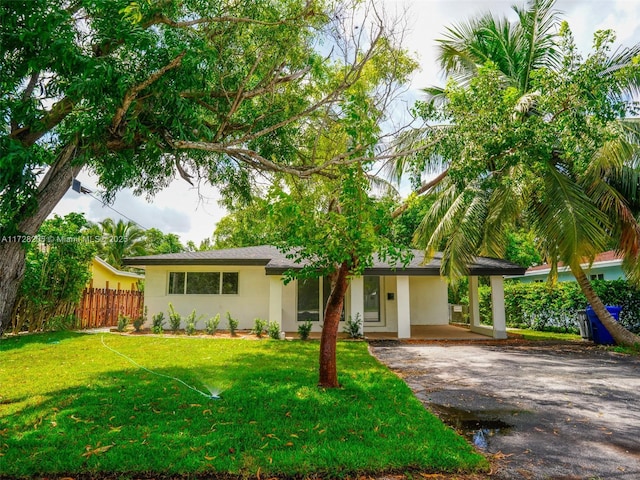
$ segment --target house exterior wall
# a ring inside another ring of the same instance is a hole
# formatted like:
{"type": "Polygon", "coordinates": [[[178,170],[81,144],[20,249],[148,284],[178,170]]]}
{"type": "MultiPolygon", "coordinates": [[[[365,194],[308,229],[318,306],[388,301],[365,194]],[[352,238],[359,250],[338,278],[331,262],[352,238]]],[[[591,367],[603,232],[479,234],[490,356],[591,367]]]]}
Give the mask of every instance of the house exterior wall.
{"type": "MultiPolygon", "coordinates": [[[[593,275],[604,275],[604,280],[611,280],[626,279],[626,276],[623,271],[621,265],[613,265],[601,266],[595,265],[589,270],[584,271],[588,276],[593,275]]],[[[545,271],[527,274],[519,277],[510,277],[522,283],[546,282],[548,278],[548,270],[545,271]]],[[[570,271],[558,271],[558,282],[575,281],[575,278],[570,271]]]]}
{"type": "Polygon", "coordinates": [[[194,308],[198,316],[203,315],[203,319],[197,324],[198,329],[203,329],[205,320],[219,313],[221,318],[219,329],[227,329],[226,311],[239,321],[238,329],[249,329],[253,328],[255,318],[269,320],[269,278],[265,275],[263,266],[147,266],[146,270],[145,291],[145,304],[148,308],[149,323],[153,315],[162,311],[168,319],[168,305],[170,301],[177,312],[184,316],[190,314],[194,308]],[[168,294],[168,284],[169,272],[238,272],[238,294],[168,294]]]}
{"type": "MultiPolygon", "coordinates": [[[[147,266],[145,280],[145,304],[148,308],[149,324],[153,315],[163,311],[168,321],[168,304],[171,302],[178,313],[186,317],[194,308],[198,316],[204,315],[198,326],[199,330],[204,328],[204,320],[221,313],[220,329],[227,329],[226,314],[227,310],[235,318],[239,320],[239,329],[249,329],[253,328],[255,318],[269,319],[270,277],[266,275],[263,266],[147,266]],[[238,294],[168,294],[169,272],[238,272],[238,294]]],[[[439,277],[420,277],[409,277],[411,325],[439,325],[448,323],[447,283],[439,277]]],[[[364,332],[397,332],[398,326],[397,281],[395,276],[381,277],[380,322],[365,322],[364,332]]],[[[284,331],[296,332],[299,324],[297,320],[297,280],[282,286],[282,308],[281,327],[284,331]]],[[[351,288],[345,298],[346,317],[349,317],[351,301],[351,288]]],[[[313,322],[312,332],[321,332],[321,322],[313,322]]]]}
{"type": "Polygon", "coordinates": [[[108,288],[113,289],[117,289],[120,283],[120,289],[125,290],[137,290],[138,279],[128,276],[115,274],[98,262],[94,260],[91,264],[91,276],[90,285],[94,288],[102,289],[107,288],[107,281],[108,283],[108,288]]]}
{"type": "Polygon", "coordinates": [[[417,276],[409,278],[410,297],[410,316],[412,325],[444,325],[448,324],[448,293],[446,280],[440,277],[418,277],[417,276]]]}

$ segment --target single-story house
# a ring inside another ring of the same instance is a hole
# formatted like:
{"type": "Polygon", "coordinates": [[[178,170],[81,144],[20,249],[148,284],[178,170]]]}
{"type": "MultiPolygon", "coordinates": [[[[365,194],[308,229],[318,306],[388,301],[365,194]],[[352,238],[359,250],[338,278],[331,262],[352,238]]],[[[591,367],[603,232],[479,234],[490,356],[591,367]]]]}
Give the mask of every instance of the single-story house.
{"type": "Polygon", "coordinates": [[[120,290],[138,291],[140,282],[144,280],[144,275],[132,272],[124,271],[117,269],[99,257],[95,256],[90,266],[91,278],[87,287],[90,288],[120,290]]]}
{"type": "MultiPolygon", "coordinates": [[[[312,331],[320,331],[323,318],[323,309],[329,294],[329,282],[327,278],[295,280],[285,285],[282,276],[285,271],[301,267],[272,245],[220,250],[178,253],[126,258],[125,264],[145,269],[145,303],[150,317],[159,312],[167,312],[169,302],[181,315],[187,315],[194,309],[207,318],[219,313],[224,320],[226,311],[240,321],[239,329],[251,329],[255,318],[278,322],[282,330],[295,333],[300,322],[313,321],[312,331]]],[[[399,338],[411,338],[411,327],[419,325],[448,325],[448,299],[447,280],[440,276],[441,256],[437,254],[429,263],[424,263],[424,251],[414,250],[414,257],[408,265],[397,268],[379,259],[359,277],[351,278],[345,301],[345,318],[363,318],[364,332],[393,332],[399,338]]],[[[502,260],[479,257],[469,267],[471,331],[497,338],[506,338],[504,307],[503,276],[523,274],[524,268],[502,260]],[[480,324],[477,289],[479,276],[489,276],[492,289],[493,327],[480,324]]]]}
{"type": "MultiPolygon", "coordinates": [[[[590,280],[610,280],[627,279],[622,267],[623,260],[621,255],[613,250],[599,253],[591,264],[587,262],[583,263],[582,266],[590,280]]],[[[551,266],[547,264],[530,267],[523,275],[509,277],[523,283],[542,282],[546,281],[551,270],[551,266]]],[[[576,280],[569,268],[560,262],[558,266],[558,281],[563,282],[576,280]]]]}

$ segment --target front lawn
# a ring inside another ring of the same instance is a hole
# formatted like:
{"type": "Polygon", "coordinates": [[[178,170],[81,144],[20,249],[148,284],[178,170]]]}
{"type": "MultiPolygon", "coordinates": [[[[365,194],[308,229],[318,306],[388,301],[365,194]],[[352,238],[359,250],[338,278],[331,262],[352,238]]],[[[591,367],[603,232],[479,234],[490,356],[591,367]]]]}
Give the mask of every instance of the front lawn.
{"type": "Polygon", "coordinates": [[[0,476],[67,475],[109,472],[128,474],[219,474],[341,477],[349,475],[401,471],[469,471],[487,468],[487,461],[465,441],[424,409],[402,381],[368,354],[365,342],[344,342],[339,344],[339,370],[343,389],[323,391],[316,388],[318,343],[213,339],[92,335],[63,332],[0,340],[0,476]],[[104,346],[101,339],[109,346],[160,374],[176,377],[202,391],[208,385],[222,389],[221,400],[208,399],[178,382],[140,369],[104,346]]]}
{"type": "Polygon", "coordinates": [[[515,334],[526,340],[549,341],[581,341],[581,337],[579,334],[543,331],[534,330],[528,329],[508,328],[506,332],[515,334]]]}

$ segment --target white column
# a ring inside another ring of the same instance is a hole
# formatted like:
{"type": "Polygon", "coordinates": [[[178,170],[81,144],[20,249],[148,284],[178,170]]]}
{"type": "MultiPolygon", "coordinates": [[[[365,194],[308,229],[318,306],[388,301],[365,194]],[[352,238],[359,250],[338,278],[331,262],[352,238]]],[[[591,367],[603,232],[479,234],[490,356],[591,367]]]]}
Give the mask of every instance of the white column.
{"type": "Polygon", "coordinates": [[[409,278],[408,276],[396,276],[397,300],[397,322],[398,326],[397,330],[398,338],[411,338],[410,309],[410,301],[409,278]]]}
{"type": "Polygon", "coordinates": [[[480,326],[480,317],[478,291],[478,277],[474,276],[468,276],[469,283],[469,309],[471,331],[480,326]]]}
{"type": "Polygon", "coordinates": [[[282,294],[283,284],[280,276],[274,275],[270,275],[269,278],[270,285],[269,298],[269,321],[277,322],[282,330],[282,294]]]}
{"type": "Polygon", "coordinates": [[[507,339],[504,295],[503,276],[490,276],[492,306],[493,328],[493,337],[497,339],[507,339]]]}
{"type": "Polygon", "coordinates": [[[364,281],[362,275],[357,277],[352,277],[350,281],[350,317],[354,322],[358,317],[361,322],[360,333],[364,335],[364,281]]]}

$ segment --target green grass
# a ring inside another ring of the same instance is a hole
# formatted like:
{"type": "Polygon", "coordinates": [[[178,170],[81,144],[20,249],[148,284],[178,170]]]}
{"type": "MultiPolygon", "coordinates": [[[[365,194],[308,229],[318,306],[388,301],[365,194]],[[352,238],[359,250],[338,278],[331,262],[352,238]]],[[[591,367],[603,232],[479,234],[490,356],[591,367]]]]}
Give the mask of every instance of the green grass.
{"type": "Polygon", "coordinates": [[[580,341],[581,337],[579,334],[554,332],[512,328],[507,328],[508,333],[512,333],[520,335],[523,338],[527,340],[552,341],[580,341]]]}
{"type": "Polygon", "coordinates": [[[175,376],[202,390],[206,384],[222,388],[222,400],[210,400],[177,382],[143,371],[101,345],[101,336],[70,333],[52,333],[0,340],[0,475],[17,476],[119,473],[126,475],[217,474],[339,477],[397,471],[455,472],[487,469],[487,461],[459,436],[424,409],[405,384],[370,355],[364,342],[339,343],[338,366],[343,388],[323,391],[316,387],[318,342],[293,342],[103,335],[106,344],[163,375],[175,376]]]}

